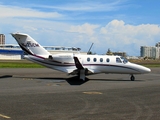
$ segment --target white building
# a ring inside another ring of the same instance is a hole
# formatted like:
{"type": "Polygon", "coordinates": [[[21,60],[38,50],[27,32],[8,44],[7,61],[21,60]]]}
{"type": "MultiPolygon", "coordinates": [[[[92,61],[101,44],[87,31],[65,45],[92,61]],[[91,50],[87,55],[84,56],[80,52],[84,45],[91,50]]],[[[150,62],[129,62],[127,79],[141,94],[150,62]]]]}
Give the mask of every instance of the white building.
{"type": "Polygon", "coordinates": [[[141,51],[141,57],[146,57],[155,59],[159,59],[159,50],[160,52],[159,47],[156,47],[152,46],[154,47],[145,46],[141,46],[140,50],[141,48],[140,53],[141,51]]]}
{"type": "Polygon", "coordinates": [[[154,46],[159,47],[160,47],[160,42],[157,42],[159,43],[155,43],[157,44],[154,46]]]}

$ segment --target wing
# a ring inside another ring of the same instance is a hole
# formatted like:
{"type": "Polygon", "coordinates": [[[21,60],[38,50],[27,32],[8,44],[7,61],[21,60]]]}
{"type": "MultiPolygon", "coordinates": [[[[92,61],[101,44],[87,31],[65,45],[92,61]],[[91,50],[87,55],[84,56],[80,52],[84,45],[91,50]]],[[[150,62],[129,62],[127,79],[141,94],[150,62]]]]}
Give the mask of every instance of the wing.
{"type": "Polygon", "coordinates": [[[74,57],[74,59],[75,65],[77,69],[68,69],[68,73],[72,75],[78,74],[80,70],[85,70],[85,75],[89,75],[99,73],[100,71],[95,70],[87,68],[86,68],[82,65],[77,57],[74,57]]]}
{"type": "Polygon", "coordinates": [[[77,69],[84,69],[84,68],[77,57],[74,57],[74,59],[75,65],[77,69]]]}

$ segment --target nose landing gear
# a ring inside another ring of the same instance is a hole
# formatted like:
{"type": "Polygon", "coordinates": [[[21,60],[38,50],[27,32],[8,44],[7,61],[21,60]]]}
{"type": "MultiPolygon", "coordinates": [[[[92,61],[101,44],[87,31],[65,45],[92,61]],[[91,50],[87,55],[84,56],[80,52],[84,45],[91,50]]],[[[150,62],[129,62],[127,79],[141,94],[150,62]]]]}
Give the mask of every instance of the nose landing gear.
{"type": "Polygon", "coordinates": [[[130,80],[132,81],[136,80],[135,79],[134,75],[131,75],[130,80]]]}

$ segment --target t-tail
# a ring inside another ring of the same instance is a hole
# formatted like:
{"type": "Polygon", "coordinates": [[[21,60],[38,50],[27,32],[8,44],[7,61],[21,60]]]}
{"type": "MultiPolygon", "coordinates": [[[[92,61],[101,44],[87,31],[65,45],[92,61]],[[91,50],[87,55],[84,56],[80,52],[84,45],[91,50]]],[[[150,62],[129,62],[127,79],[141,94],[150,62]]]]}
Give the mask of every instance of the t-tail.
{"type": "Polygon", "coordinates": [[[49,56],[50,54],[47,50],[43,48],[40,44],[27,34],[19,33],[11,33],[11,34],[16,40],[19,45],[25,53],[30,55],[45,56],[49,56]]]}

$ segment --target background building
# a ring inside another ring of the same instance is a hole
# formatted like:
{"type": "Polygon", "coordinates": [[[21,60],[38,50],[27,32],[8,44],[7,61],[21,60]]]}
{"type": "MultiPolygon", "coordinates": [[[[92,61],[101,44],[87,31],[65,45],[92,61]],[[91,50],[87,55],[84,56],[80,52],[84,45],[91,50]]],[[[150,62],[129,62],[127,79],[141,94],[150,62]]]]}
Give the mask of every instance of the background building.
{"type": "Polygon", "coordinates": [[[157,52],[158,56],[158,59],[160,59],[160,42],[158,42],[158,44],[157,42],[155,46],[158,48],[158,54],[157,52]]]}
{"type": "Polygon", "coordinates": [[[0,44],[5,44],[5,35],[4,34],[0,34],[0,44]]]}
{"type": "Polygon", "coordinates": [[[160,47],[160,42],[157,42],[159,43],[155,43],[157,44],[154,46],[159,47],[160,47]]]}
{"type": "Polygon", "coordinates": [[[114,55],[120,56],[127,57],[126,52],[113,52],[114,55]]]}
{"type": "Polygon", "coordinates": [[[157,46],[160,45],[160,43],[157,43],[155,47],[153,45],[152,47],[148,46],[141,46],[140,51],[141,57],[147,57],[153,59],[159,59],[160,57],[160,47],[157,46]]]}
{"type": "Polygon", "coordinates": [[[8,60],[19,60],[23,58],[24,54],[24,53],[20,48],[18,45],[10,44],[1,44],[0,47],[0,60],[5,60],[3,59],[8,60]]]}
{"type": "Polygon", "coordinates": [[[111,50],[109,48],[106,54],[107,55],[111,55],[120,56],[127,57],[127,56],[126,52],[111,52],[111,50]]]}

